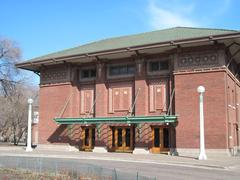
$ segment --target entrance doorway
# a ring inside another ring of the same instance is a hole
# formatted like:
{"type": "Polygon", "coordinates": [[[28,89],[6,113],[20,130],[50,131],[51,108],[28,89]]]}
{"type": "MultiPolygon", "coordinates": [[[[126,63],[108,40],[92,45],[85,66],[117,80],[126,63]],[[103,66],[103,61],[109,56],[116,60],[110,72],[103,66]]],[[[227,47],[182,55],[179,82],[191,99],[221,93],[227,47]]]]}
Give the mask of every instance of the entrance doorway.
{"type": "Polygon", "coordinates": [[[95,143],[95,127],[82,127],[82,143],[83,141],[82,146],[82,150],[87,151],[92,151],[93,147],[94,149],[95,143]]]}
{"type": "Polygon", "coordinates": [[[152,147],[151,152],[154,153],[165,153],[169,151],[169,128],[160,126],[155,126],[153,127],[152,128],[152,147]]]}
{"type": "Polygon", "coordinates": [[[133,127],[112,127],[112,150],[118,152],[132,152],[133,149],[134,137],[133,127]]]}

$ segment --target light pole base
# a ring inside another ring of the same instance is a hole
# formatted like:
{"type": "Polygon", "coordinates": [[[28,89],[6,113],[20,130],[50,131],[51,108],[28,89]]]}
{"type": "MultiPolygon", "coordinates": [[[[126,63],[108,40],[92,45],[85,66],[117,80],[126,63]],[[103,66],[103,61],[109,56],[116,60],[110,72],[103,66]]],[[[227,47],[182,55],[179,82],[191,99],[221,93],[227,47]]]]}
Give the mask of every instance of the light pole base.
{"type": "Polygon", "coordinates": [[[30,152],[34,150],[30,147],[26,147],[26,152],[30,152]]]}
{"type": "Polygon", "coordinates": [[[207,160],[207,157],[205,153],[200,153],[199,157],[197,158],[200,160],[207,160]]]}

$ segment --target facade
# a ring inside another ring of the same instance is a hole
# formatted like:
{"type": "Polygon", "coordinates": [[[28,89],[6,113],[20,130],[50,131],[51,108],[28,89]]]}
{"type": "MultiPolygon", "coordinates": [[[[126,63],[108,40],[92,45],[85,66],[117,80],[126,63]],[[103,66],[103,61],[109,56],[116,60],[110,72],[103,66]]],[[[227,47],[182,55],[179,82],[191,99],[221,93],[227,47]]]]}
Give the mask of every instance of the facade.
{"type": "Polygon", "coordinates": [[[33,71],[40,75],[39,113],[40,117],[37,127],[39,144],[68,144],[84,151],[126,152],[141,153],[162,153],[181,154],[185,152],[198,152],[199,146],[199,95],[196,88],[202,84],[206,89],[204,96],[205,134],[205,144],[207,151],[236,153],[239,146],[239,135],[240,91],[239,76],[240,48],[240,32],[230,30],[178,27],[130,36],[109,39],[96,42],[58,52],[17,64],[17,67],[33,71]]]}

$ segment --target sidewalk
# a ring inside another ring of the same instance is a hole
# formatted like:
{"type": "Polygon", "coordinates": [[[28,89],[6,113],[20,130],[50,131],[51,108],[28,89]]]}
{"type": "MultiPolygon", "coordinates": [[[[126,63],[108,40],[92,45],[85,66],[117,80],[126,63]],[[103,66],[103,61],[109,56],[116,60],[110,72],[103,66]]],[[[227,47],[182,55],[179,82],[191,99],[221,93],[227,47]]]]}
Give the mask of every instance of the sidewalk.
{"type": "Polygon", "coordinates": [[[56,148],[44,148],[38,147],[31,152],[26,152],[25,147],[21,146],[0,146],[0,156],[9,156],[32,157],[41,157],[71,159],[97,160],[106,161],[116,161],[132,163],[157,164],[172,166],[192,167],[201,168],[212,168],[222,170],[220,169],[233,170],[240,170],[240,157],[232,157],[224,156],[214,157],[208,156],[208,160],[203,160],[201,161],[196,159],[196,157],[188,157],[172,156],[160,154],[149,154],[145,155],[124,153],[98,153],[77,151],[70,151],[64,146],[53,146],[56,148]]]}

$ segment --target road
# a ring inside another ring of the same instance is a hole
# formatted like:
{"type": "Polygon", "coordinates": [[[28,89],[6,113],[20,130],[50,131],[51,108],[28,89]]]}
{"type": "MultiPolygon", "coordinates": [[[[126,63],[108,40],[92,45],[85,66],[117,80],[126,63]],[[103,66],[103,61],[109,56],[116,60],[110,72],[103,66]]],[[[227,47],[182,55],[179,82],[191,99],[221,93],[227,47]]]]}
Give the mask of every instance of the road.
{"type": "MultiPolygon", "coordinates": [[[[81,167],[83,165],[89,164],[93,166],[97,165],[103,168],[109,169],[113,169],[115,168],[117,172],[119,177],[123,177],[120,179],[132,179],[130,175],[128,177],[127,173],[133,174],[137,174],[137,171],[141,175],[149,176],[153,177],[157,177],[157,179],[171,179],[175,180],[182,179],[192,179],[196,180],[211,179],[223,179],[240,180],[240,167],[225,168],[201,166],[194,166],[182,164],[178,164],[174,165],[165,163],[161,164],[161,162],[157,163],[146,162],[122,161],[101,160],[87,159],[73,159],[45,157],[38,158],[34,157],[22,157],[16,156],[6,157],[0,156],[0,166],[4,167],[10,164],[14,164],[17,158],[18,163],[18,167],[24,166],[24,161],[29,160],[27,167],[31,167],[31,162],[38,162],[40,158],[44,164],[44,169],[52,169],[54,164],[55,164],[59,169],[60,165],[66,167],[67,165],[70,169],[74,167],[81,167]]],[[[32,164],[33,169],[35,165],[32,164]]]]}
{"type": "Polygon", "coordinates": [[[133,162],[129,163],[124,162],[108,161],[107,161],[86,160],[81,162],[89,163],[102,166],[103,167],[109,168],[113,168],[113,167],[120,170],[124,172],[132,172],[137,171],[142,175],[150,176],[154,176],[158,179],[170,179],[174,180],[183,179],[193,179],[197,180],[210,179],[214,179],[235,180],[233,179],[239,180],[240,178],[240,171],[234,170],[218,169],[202,167],[203,168],[195,167],[188,167],[179,165],[173,166],[175,165],[169,165],[153,164],[137,163],[133,162]]]}

